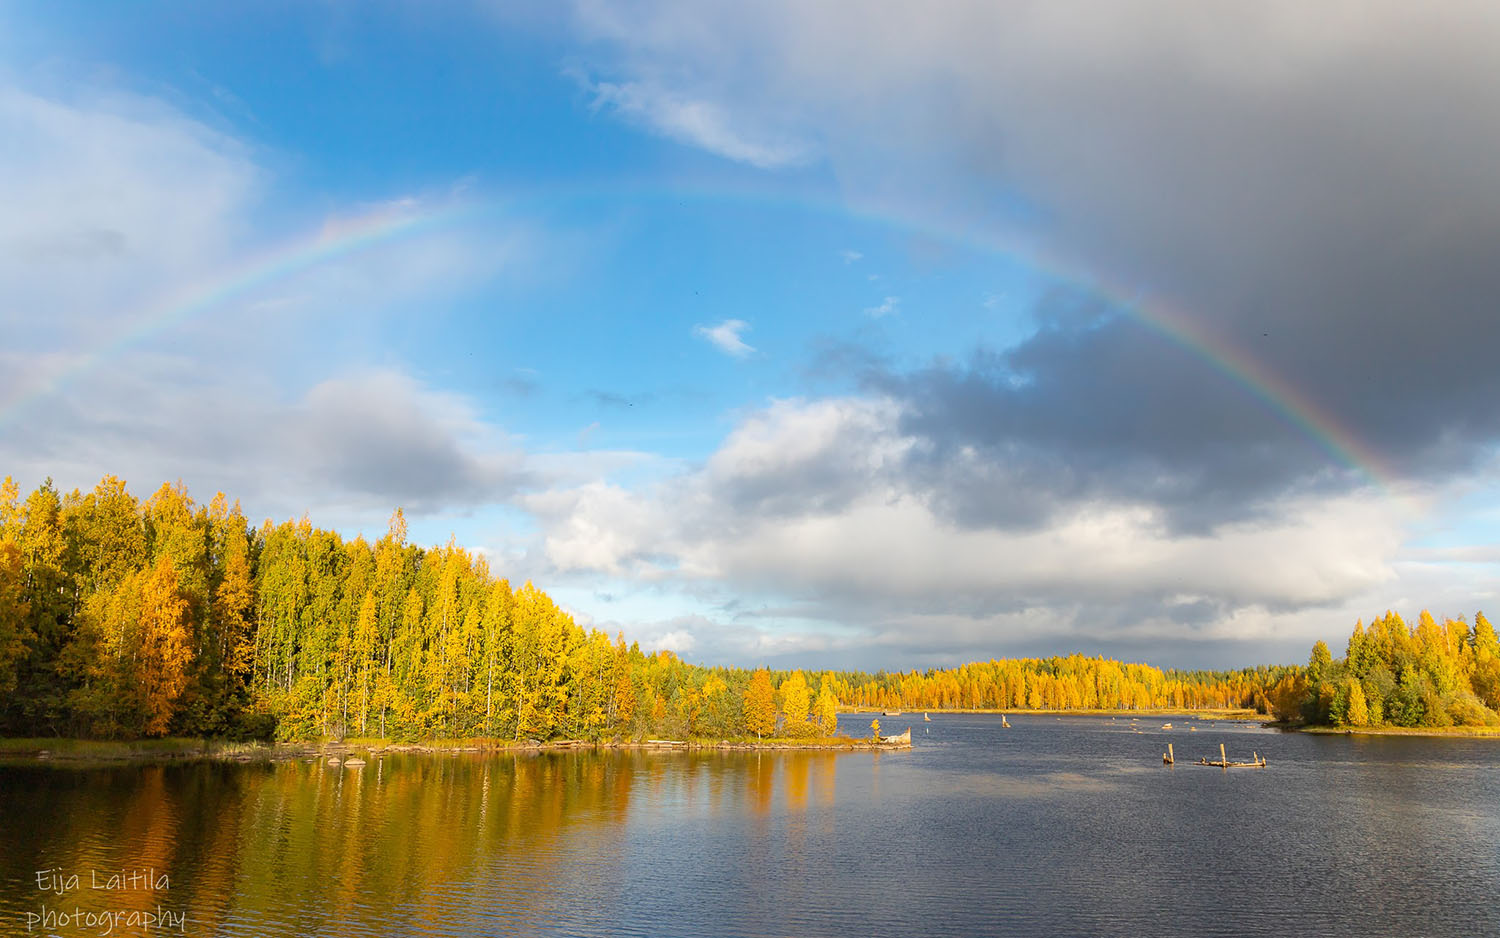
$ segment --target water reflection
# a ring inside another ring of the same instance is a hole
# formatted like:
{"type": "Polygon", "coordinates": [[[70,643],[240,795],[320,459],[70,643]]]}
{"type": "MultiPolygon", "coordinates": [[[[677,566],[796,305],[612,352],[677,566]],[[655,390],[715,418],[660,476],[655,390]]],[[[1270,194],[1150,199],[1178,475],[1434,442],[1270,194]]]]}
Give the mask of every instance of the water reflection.
{"type": "Polygon", "coordinates": [[[671,826],[693,816],[709,823],[807,813],[811,790],[826,813],[834,806],[836,755],[829,753],[587,753],[373,756],[360,768],[312,760],[264,765],[205,764],[88,769],[4,768],[5,839],[3,912],[14,922],[48,897],[26,885],[35,870],[58,868],[68,873],[152,867],[169,875],[168,890],[106,893],[81,887],[64,898],[87,911],[168,908],[185,914],[195,934],[461,933],[481,914],[495,927],[518,928],[556,916],[559,893],[596,904],[615,901],[624,887],[618,855],[634,827],[671,826]]]}
{"type": "MultiPolygon", "coordinates": [[[[1468,934],[1500,931],[1500,916],[1476,899],[1500,880],[1500,783],[1493,772],[1495,741],[1417,745],[1262,734],[1233,743],[1267,754],[1271,767],[1253,772],[1160,767],[1159,742],[1082,721],[1001,731],[993,721],[944,717],[912,753],[609,753],[389,755],[356,769],[313,761],[260,765],[209,764],[79,770],[61,767],[0,768],[0,916],[12,927],[45,904],[97,911],[163,909],[188,915],[188,935],[672,935],[1074,933],[1381,933],[1468,934]],[[34,887],[34,870],[115,871],[151,867],[171,877],[166,891],[44,893],[34,887]]],[[[1194,743],[1215,749],[1221,737],[1206,729],[1194,743]]]]}

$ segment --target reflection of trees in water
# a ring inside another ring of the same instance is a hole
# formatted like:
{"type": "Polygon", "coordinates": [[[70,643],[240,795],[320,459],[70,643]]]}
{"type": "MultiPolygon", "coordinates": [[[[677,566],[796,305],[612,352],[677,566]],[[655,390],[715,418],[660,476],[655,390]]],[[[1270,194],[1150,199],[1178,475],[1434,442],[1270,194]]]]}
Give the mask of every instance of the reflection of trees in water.
{"type": "Polygon", "coordinates": [[[110,896],[111,908],[153,909],[157,903],[189,914],[190,929],[202,933],[388,933],[474,925],[476,913],[522,923],[537,915],[554,921],[564,897],[585,894],[599,900],[591,914],[600,914],[630,876],[621,856],[633,836],[632,808],[651,807],[644,820],[668,830],[683,817],[728,819],[741,813],[767,820],[777,809],[777,787],[783,792],[781,809],[799,830],[782,830],[802,845],[803,832],[831,824],[837,755],[830,753],[585,753],[490,755],[388,755],[360,768],[331,767],[320,760],[262,765],[201,764],[165,767],[128,767],[66,776],[70,783],[18,803],[37,826],[17,841],[25,847],[0,867],[18,877],[55,866],[80,870],[154,867],[172,877],[169,893],[131,892],[110,896]],[[814,811],[822,822],[808,829],[814,811]]]}
{"type": "Polygon", "coordinates": [[[800,814],[806,810],[810,766],[810,759],[793,756],[786,759],[785,772],[787,787],[787,805],[790,812],[800,814]]]}
{"type": "Polygon", "coordinates": [[[45,770],[6,779],[7,790],[0,806],[5,822],[5,849],[0,857],[0,882],[24,884],[19,905],[5,910],[20,915],[48,908],[100,913],[155,912],[158,906],[173,912],[186,911],[204,932],[217,932],[234,886],[241,787],[224,775],[244,768],[206,764],[171,767],[158,766],[45,770]],[[114,874],[153,870],[168,877],[167,889],[155,890],[126,882],[120,888],[94,889],[91,872],[97,870],[102,885],[114,874]],[[35,890],[34,870],[60,869],[62,876],[79,876],[78,887],[61,896],[35,890]]]}
{"type": "Polygon", "coordinates": [[[162,771],[164,792],[170,787],[173,796],[148,809],[172,816],[175,839],[168,844],[172,854],[165,862],[172,875],[171,906],[178,911],[187,911],[194,930],[204,934],[218,934],[223,928],[233,905],[240,851],[240,837],[247,768],[218,763],[203,763],[184,770],[162,771]]]}
{"type": "Polygon", "coordinates": [[[750,803],[755,813],[762,815],[769,813],[774,789],[774,772],[777,760],[775,755],[758,752],[754,756],[754,764],[749,775],[750,803]]]}
{"type": "Polygon", "coordinates": [[[808,810],[810,793],[816,791],[818,807],[831,807],[834,802],[837,754],[825,751],[796,752],[792,751],[757,752],[732,759],[749,759],[750,763],[745,774],[748,806],[757,814],[767,814],[773,808],[778,772],[784,789],[784,807],[789,814],[801,814],[808,810]]]}

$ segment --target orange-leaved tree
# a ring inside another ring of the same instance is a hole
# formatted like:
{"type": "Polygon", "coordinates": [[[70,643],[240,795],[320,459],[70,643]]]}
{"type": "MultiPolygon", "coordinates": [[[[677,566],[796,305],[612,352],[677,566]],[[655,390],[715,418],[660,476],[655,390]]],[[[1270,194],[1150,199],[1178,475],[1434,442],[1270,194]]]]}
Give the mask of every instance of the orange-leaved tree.
{"type": "Polygon", "coordinates": [[[745,694],[744,707],[746,722],[750,731],[760,737],[774,734],[776,724],[776,711],[773,691],[768,670],[763,668],[754,672],[745,694]]]}
{"type": "Polygon", "coordinates": [[[163,554],[142,584],[140,646],[137,677],[145,718],[144,729],[145,735],[158,736],[166,733],[178,699],[187,685],[193,653],[188,631],[189,600],[182,590],[174,563],[170,557],[163,554]]]}

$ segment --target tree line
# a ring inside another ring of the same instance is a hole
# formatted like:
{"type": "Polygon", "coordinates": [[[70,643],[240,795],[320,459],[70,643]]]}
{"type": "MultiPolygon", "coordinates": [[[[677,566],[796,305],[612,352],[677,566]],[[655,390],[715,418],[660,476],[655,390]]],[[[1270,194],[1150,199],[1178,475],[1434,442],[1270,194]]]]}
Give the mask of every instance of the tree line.
{"type": "Polygon", "coordinates": [[[867,675],[840,675],[836,688],[841,700],[852,705],[884,709],[1031,709],[1035,710],[1251,708],[1269,712],[1266,690],[1295,668],[1263,667],[1229,671],[1177,671],[1095,657],[1073,656],[1038,659],[1007,659],[971,663],[948,669],[867,675]]]}
{"type": "Polygon", "coordinates": [[[1401,726],[1405,727],[1500,726],[1500,647],[1495,630],[1481,611],[1470,626],[1463,617],[1439,622],[1425,609],[1414,627],[1389,610],[1366,625],[1356,621],[1343,658],[1334,660],[1326,643],[1315,642],[1306,670],[1285,676],[1270,690],[1274,711],[1280,719],[1323,725],[1355,727],[1401,726]]]}
{"type": "Polygon", "coordinates": [[[816,736],[834,734],[839,707],[1040,709],[1257,706],[1288,669],[1182,673],[1086,657],[990,661],[951,669],[901,673],[770,671],[690,665],[666,650],[650,654],[594,629],[584,629],[531,582],[516,587],[492,571],[486,558],[454,544],[424,549],[409,543],[403,513],[396,511],[385,535],[374,542],[314,527],[308,519],[255,526],[221,493],[201,505],[180,485],[165,484],[142,502],[116,477],[105,477],[92,491],[61,494],[49,480],[23,498],[11,478],[0,485],[0,733],[129,738],[170,735],[240,738],[548,738],[816,736]]]}

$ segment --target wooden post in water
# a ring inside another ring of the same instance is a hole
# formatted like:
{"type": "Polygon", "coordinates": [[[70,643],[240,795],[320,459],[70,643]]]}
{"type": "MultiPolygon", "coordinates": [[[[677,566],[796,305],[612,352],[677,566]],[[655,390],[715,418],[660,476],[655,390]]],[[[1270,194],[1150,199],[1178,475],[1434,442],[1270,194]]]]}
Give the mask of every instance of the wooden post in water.
{"type": "Polygon", "coordinates": [[[1168,748],[1168,752],[1164,756],[1164,763],[1168,765],[1175,765],[1175,757],[1172,744],[1169,741],[1168,748]]]}
{"type": "Polygon", "coordinates": [[[1227,755],[1225,751],[1225,747],[1223,743],[1221,743],[1221,762],[1223,766],[1227,769],[1228,764],[1227,759],[1227,755]]]}

